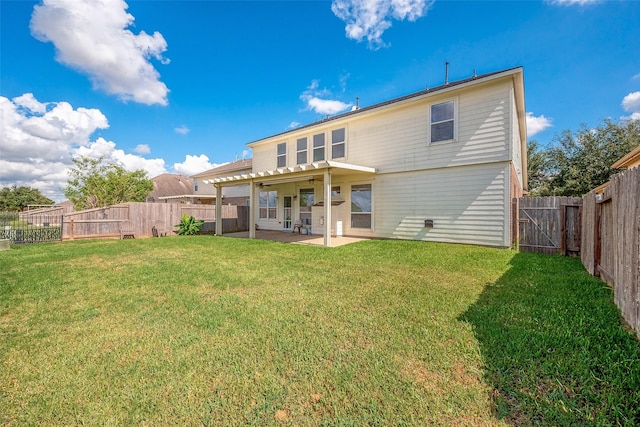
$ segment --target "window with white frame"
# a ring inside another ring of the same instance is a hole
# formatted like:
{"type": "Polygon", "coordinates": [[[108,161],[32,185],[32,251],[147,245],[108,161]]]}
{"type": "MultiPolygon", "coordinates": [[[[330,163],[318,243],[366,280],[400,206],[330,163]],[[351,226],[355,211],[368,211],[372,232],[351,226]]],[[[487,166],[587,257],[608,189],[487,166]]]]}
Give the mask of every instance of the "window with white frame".
{"type": "Polygon", "coordinates": [[[321,161],[325,161],[325,133],[313,135],[313,162],[321,161]]]}
{"type": "Polygon", "coordinates": [[[193,184],[194,182],[194,192],[198,192],[199,187],[199,183],[198,179],[194,179],[193,184]]]}
{"type": "Polygon", "coordinates": [[[259,196],[259,219],[277,219],[277,191],[260,191],[259,196]]]}
{"type": "Polygon", "coordinates": [[[331,144],[332,154],[331,158],[334,159],[338,158],[342,158],[346,156],[346,135],[345,128],[340,128],[331,131],[331,144]]]}
{"type": "Polygon", "coordinates": [[[368,229],[372,229],[372,188],[370,184],[351,185],[351,228],[368,229]]]}
{"type": "Polygon", "coordinates": [[[288,143],[284,142],[283,143],[279,143],[277,146],[277,168],[286,167],[287,163],[286,154],[287,148],[287,144],[288,143]]]}
{"type": "Polygon", "coordinates": [[[308,161],[308,146],[307,137],[303,137],[305,138],[301,138],[297,139],[297,163],[298,165],[302,164],[306,164],[308,161]]]}
{"type": "Polygon", "coordinates": [[[430,136],[430,140],[432,143],[452,140],[455,138],[454,132],[455,128],[455,105],[453,100],[431,105],[430,118],[431,126],[430,136]]]}

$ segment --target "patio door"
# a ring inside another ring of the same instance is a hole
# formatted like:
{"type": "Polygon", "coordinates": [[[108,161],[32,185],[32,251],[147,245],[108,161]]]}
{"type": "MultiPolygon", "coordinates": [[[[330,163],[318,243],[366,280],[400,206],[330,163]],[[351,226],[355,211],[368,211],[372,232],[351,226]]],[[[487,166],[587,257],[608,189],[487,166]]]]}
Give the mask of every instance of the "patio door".
{"type": "Polygon", "coordinates": [[[283,230],[291,230],[293,222],[292,223],[293,211],[292,196],[283,196],[283,230]]]}

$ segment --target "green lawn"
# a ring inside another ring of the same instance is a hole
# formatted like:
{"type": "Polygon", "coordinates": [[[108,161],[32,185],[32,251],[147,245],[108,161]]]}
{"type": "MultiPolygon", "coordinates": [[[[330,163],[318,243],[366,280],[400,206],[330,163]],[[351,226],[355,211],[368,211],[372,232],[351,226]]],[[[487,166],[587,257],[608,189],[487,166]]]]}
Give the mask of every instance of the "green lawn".
{"type": "Polygon", "coordinates": [[[585,272],[578,260],[469,246],[392,241],[367,241],[336,248],[329,248],[207,236],[150,239],[86,241],[20,246],[0,253],[0,425],[342,425],[632,425],[640,422],[640,343],[623,326],[608,287],[585,272]]]}

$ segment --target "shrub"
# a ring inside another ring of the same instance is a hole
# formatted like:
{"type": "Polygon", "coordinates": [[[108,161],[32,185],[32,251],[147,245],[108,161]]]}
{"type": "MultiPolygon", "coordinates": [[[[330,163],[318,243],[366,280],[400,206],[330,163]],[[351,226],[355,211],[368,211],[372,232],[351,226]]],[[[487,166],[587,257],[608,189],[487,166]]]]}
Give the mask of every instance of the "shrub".
{"type": "Polygon", "coordinates": [[[179,229],[177,233],[179,235],[194,235],[198,234],[201,228],[204,223],[205,222],[201,220],[197,220],[192,216],[185,215],[182,216],[181,221],[177,226],[179,229]]]}

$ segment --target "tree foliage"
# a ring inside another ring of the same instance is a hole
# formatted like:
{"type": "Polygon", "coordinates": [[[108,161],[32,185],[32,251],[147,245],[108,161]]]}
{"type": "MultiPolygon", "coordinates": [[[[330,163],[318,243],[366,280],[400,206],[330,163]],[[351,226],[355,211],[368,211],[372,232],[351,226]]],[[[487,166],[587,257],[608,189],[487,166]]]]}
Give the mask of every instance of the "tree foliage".
{"type": "Polygon", "coordinates": [[[15,211],[21,211],[29,205],[53,205],[54,201],[44,196],[39,190],[25,186],[18,187],[15,184],[11,187],[5,187],[0,190],[0,211],[10,210],[15,211]]]}
{"type": "Polygon", "coordinates": [[[135,202],[144,201],[153,189],[153,182],[147,176],[145,170],[138,170],[130,172],[117,165],[111,164],[103,164],[103,158],[96,159],[85,157],[73,158],[76,167],[69,170],[68,186],[65,190],[65,195],[74,205],[77,210],[87,209],[111,205],[126,202],[135,202]]]}
{"type": "Polygon", "coordinates": [[[555,137],[552,145],[544,150],[539,150],[536,141],[529,142],[528,161],[529,186],[532,195],[581,196],[609,180],[611,176],[620,171],[610,166],[640,144],[640,120],[627,120],[616,123],[608,119],[596,128],[591,128],[584,125],[576,132],[566,130],[555,137]]]}

